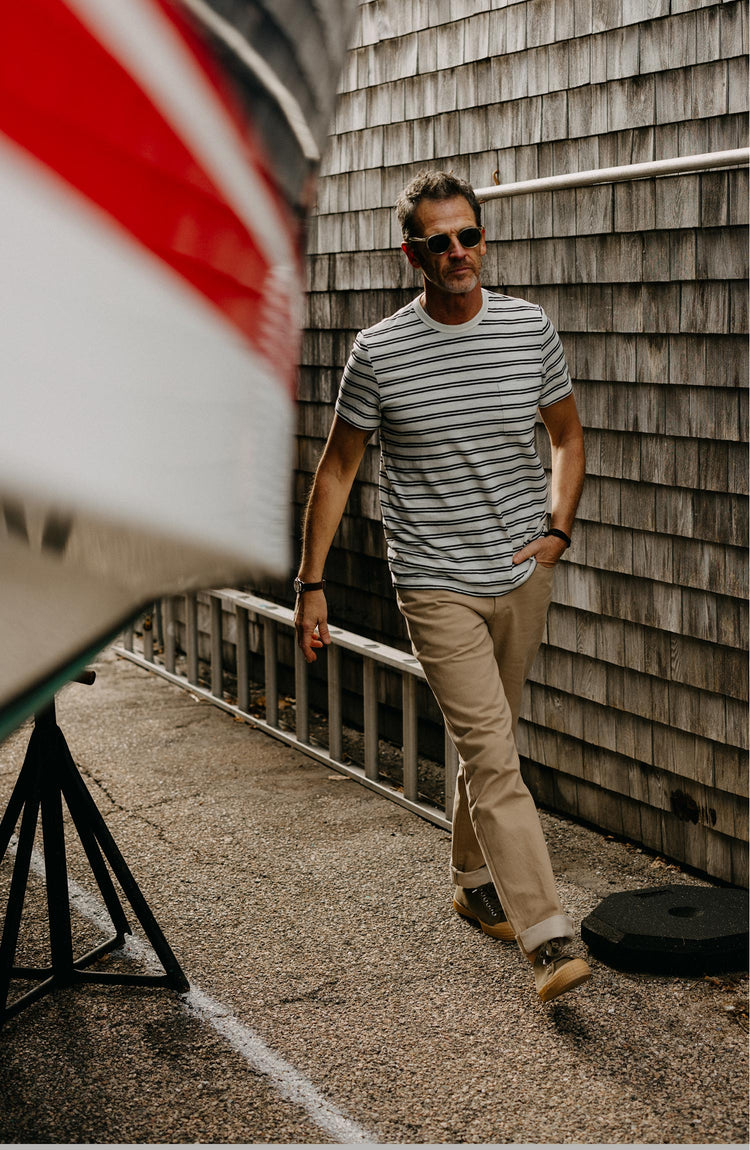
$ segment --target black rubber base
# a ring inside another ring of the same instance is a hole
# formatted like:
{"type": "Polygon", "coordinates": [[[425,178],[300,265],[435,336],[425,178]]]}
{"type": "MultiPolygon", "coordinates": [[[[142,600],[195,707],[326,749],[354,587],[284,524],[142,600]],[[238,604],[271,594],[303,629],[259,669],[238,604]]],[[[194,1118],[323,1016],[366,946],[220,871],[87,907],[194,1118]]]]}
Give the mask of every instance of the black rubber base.
{"type": "Polygon", "coordinates": [[[674,975],[748,970],[748,892],[736,889],[721,889],[682,885],[671,885],[619,893],[608,896],[582,923],[581,936],[594,955],[609,965],[622,969],[674,975]]]}

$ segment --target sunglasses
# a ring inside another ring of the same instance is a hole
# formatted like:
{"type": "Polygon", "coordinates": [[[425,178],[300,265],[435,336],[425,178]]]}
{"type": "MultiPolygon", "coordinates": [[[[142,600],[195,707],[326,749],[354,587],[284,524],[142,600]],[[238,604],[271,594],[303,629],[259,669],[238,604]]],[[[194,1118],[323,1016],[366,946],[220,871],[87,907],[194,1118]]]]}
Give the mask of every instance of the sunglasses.
{"type": "MultiPolygon", "coordinates": [[[[425,243],[432,254],[445,254],[451,246],[451,235],[444,233],[438,233],[426,238],[418,237],[410,237],[406,242],[410,244],[415,243],[425,243]]],[[[482,232],[480,227],[466,227],[455,234],[462,247],[471,248],[478,246],[482,239],[482,232]]]]}

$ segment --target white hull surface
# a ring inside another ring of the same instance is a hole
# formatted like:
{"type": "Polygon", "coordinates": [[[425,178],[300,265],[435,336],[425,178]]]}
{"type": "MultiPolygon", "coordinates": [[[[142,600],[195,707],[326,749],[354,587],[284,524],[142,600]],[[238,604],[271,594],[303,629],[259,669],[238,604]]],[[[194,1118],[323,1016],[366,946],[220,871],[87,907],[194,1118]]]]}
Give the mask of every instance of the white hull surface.
{"type": "Polygon", "coordinates": [[[297,59],[287,64],[292,83],[276,70],[295,49],[276,29],[263,1],[243,5],[201,0],[24,0],[8,18],[0,51],[0,202],[2,206],[0,406],[0,738],[77,672],[141,606],[159,596],[288,572],[296,362],[303,291],[301,231],[344,49],[349,3],[300,4],[329,54],[328,87],[321,93],[321,67],[311,88],[297,59]],[[244,20],[261,42],[250,43],[231,15],[255,7],[257,20],[244,20]]]}

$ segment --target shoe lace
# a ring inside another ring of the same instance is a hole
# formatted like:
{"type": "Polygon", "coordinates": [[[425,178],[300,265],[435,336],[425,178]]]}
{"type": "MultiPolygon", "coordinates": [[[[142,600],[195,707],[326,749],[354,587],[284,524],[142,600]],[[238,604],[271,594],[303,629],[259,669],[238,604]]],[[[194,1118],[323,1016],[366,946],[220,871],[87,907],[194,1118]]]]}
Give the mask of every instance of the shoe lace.
{"type": "Polygon", "coordinates": [[[567,941],[563,938],[558,938],[549,940],[543,944],[538,953],[537,957],[543,966],[547,966],[552,964],[559,959],[563,957],[567,941]]]}
{"type": "Polygon", "coordinates": [[[473,889],[472,893],[478,895],[489,912],[496,917],[502,917],[502,908],[493,884],[489,883],[473,889]]]}

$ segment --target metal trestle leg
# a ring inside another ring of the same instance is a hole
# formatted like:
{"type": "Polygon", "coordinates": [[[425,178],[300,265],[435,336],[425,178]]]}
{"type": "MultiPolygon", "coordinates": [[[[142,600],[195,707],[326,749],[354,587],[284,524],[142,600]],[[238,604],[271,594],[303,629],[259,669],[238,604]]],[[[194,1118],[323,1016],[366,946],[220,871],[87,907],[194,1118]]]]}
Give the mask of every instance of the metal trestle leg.
{"type": "Polygon", "coordinates": [[[44,710],[37,713],[25,760],[0,825],[0,859],[5,855],[20,817],[21,822],[0,948],[0,1024],[55,988],[83,982],[165,986],[181,992],[189,989],[189,984],[104,821],[75,764],[57,722],[54,701],[44,710]],[[115,934],[79,959],[74,959],[63,812],[63,798],[110,917],[115,934]],[[50,966],[41,968],[14,965],[36,830],[41,815],[49,931],[50,966]],[[98,959],[123,945],[126,936],[132,932],[111,875],[113,874],[163,967],[164,974],[132,974],[87,969],[98,959]],[[13,979],[35,980],[36,985],[8,1004],[10,986],[13,979]]]}

